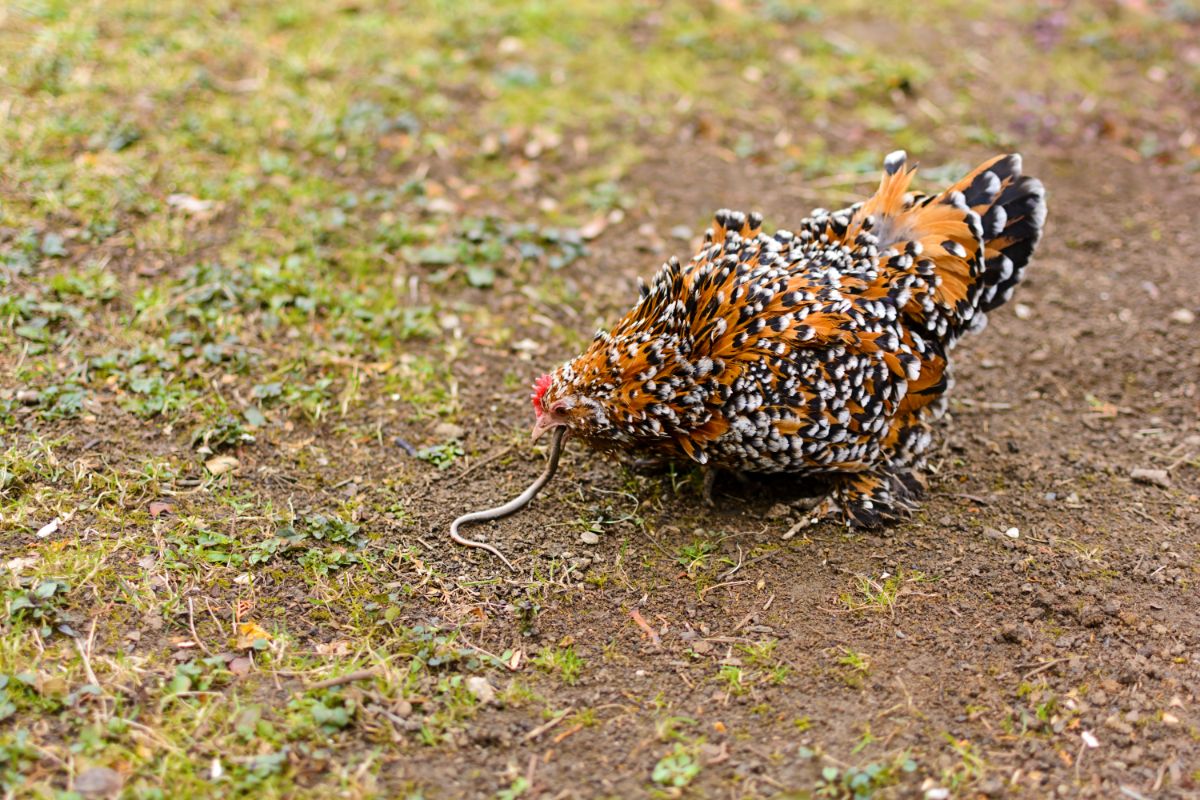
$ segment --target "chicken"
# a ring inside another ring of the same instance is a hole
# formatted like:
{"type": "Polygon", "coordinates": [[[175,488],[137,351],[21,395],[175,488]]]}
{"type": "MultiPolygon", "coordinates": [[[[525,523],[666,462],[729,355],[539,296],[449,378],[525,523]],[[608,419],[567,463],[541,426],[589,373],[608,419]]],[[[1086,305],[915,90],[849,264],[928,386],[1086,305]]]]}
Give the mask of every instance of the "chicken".
{"type": "Polygon", "coordinates": [[[915,171],[901,150],[886,156],[880,186],[872,198],[836,213],[818,209],[791,230],[763,233],[761,215],[719,210],[700,250],[686,266],[673,258],[662,267],[631,310],[609,332],[599,331],[585,352],[538,379],[533,387],[534,437],[558,427],[601,452],[669,462],[689,462],[744,474],[782,473],[826,479],[830,489],[817,514],[868,528],[909,514],[921,492],[920,470],[931,441],[931,421],[942,413],[952,380],[948,357],[961,335],[985,328],[987,314],[1006,302],[1020,281],[1041,234],[1046,213],[1042,183],[1021,173],[1021,157],[1014,154],[993,158],[941,193],[927,195],[908,192],[915,171]]]}

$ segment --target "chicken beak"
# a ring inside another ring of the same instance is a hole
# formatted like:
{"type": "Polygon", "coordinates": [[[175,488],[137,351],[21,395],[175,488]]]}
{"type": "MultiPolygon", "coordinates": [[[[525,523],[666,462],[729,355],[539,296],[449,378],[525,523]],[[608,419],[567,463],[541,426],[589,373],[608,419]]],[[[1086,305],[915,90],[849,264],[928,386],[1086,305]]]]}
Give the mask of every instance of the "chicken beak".
{"type": "Polygon", "coordinates": [[[546,413],[539,416],[538,417],[532,430],[532,442],[536,443],[539,438],[546,432],[555,428],[566,424],[563,420],[557,419],[550,413],[546,413]]]}

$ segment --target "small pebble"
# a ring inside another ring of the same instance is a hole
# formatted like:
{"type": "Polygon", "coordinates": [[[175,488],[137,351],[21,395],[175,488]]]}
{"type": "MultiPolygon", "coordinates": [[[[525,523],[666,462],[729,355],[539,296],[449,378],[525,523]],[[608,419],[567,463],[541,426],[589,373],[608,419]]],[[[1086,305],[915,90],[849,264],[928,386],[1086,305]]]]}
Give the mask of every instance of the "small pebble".
{"type": "Polygon", "coordinates": [[[1169,488],[1171,483],[1168,471],[1163,469],[1134,468],[1130,472],[1130,477],[1136,482],[1150,485],[1154,485],[1164,488],[1169,488]]]}
{"type": "Polygon", "coordinates": [[[1182,324],[1189,325],[1195,322],[1196,316],[1194,312],[1187,308],[1179,308],[1171,313],[1169,316],[1172,321],[1182,324]]]}
{"type": "Polygon", "coordinates": [[[465,684],[468,691],[477,698],[480,703],[485,705],[491,703],[495,698],[495,691],[487,679],[481,676],[471,676],[466,679],[465,684]]]}
{"type": "Polygon", "coordinates": [[[1017,539],[1020,535],[1020,530],[1016,527],[1010,527],[1004,532],[1006,537],[1013,539],[1017,539]]]}
{"type": "Polygon", "coordinates": [[[600,537],[595,532],[589,530],[582,533],[580,537],[581,542],[586,545],[595,545],[599,543],[600,537]]]}
{"type": "Polygon", "coordinates": [[[440,423],[434,429],[434,435],[441,439],[461,439],[466,431],[461,426],[450,423],[440,423]]]}

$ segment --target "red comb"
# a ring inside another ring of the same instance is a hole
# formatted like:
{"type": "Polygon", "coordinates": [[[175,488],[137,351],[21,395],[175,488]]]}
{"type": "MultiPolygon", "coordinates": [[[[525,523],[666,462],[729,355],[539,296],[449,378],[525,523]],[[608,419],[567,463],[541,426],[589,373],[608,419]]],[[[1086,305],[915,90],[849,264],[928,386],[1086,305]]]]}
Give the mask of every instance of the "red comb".
{"type": "Polygon", "coordinates": [[[542,398],[548,389],[551,383],[551,376],[548,374],[542,374],[533,385],[533,391],[531,395],[531,400],[534,407],[535,411],[539,416],[544,413],[544,409],[542,405],[542,398]]]}

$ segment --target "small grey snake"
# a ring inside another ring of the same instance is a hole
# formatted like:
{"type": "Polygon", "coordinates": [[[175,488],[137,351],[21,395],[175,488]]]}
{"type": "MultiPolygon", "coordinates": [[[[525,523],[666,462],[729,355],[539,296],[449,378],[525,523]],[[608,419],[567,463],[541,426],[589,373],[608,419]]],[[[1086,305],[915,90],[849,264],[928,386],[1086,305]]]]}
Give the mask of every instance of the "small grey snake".
{"type": "Polygon", "coordinates": [[[512,563],[491,544],[463,537],[458,531],[463,524],[496,520],[511,515],[529,504],[555,473],[562,452],[566,430],[566,426],[559,426],[553,430],[546,469],[539,476],[522,494],[503,505],[462,515],[453,521],[450,527],[450,536],[453,541],[461,545],[486,550],[504,562],[511,570],[516,571],[512,563]]]}

